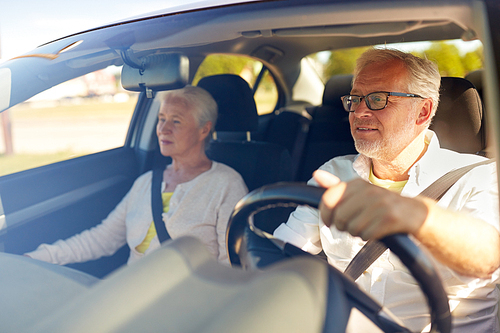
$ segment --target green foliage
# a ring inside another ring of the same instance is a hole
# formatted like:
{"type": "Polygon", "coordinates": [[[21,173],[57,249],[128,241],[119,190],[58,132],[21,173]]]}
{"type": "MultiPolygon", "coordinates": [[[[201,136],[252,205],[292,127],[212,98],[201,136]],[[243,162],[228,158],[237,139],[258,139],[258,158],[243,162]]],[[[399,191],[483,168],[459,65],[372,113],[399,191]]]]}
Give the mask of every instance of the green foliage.
{"type": "MultiPolygon", "coordinates": [[[[482,47],[468,53],[461,55],[458,47],[451,43],[443,41],[431,42],[429,47],[422,52],[412,52],[419,56],[428,58],[436,63],[442,76],[452,76],[463,77],[470,72],[479,69],[483,67],[482,47]]],[[[216,54],[207,56],[198,70],[192,84],[195,85],[201,78],[206,76],[227,73],[239,75],[247,79],[251,85],[253,80],[262,67],[260,62],[247,57],[221,54],[216,54]]],[[[330,55],[323,67],[323,74],[325,80],[334,75],[351,74],[354,69],[356,59],[369,47],[358,47],[360,48],[341,49],[330,52],[330,55]]],[[[274,82],[268,82],[265,79],[262,83],[265,87],[270,89],[274,86],[274,82]]],[[[318,58],[317,55],[312,55],[313,58],[318,58]]]]}
{"type": "MultiPolygon", "coordinates": [[[[199,67],[191,84],[196,85],[201,78],[208,76],[220,74],[232,74],[239,75],[248,82],[251,87],[255,84],[256,78],[264,66],[261,62],[245,56],[240,56],[221,54],[215,54],[207,56],[199,67]]],[[[273,111],[277,103],[278,95],[276,85],[272,76],[267,70],[259,84],[254,96],[257,108],[259,114],[265,114],[273,111]]]]}
{"type": "MultiPolygon", "coordinates": [[[[461,55],[460,51],[457,46],[448,42],[439,41],[437,42],[432,42],[428,48],[421,52],[413,52],[415,55],[428,58],[436,63],[442,76],[450,76],[463,77],[472,71],[483,68],[483,52],[482,47],[468,53],[461,55]]],[[[323,74],[326,79],[334,75],[345,74],[351,74],[354,70],[356,59],[368,48],[364,47],[360,48],[344,49],[333,51],[324,66],[324,70],[323,74]]]]}
{"type": "Polygon", "coordinates": [[[482,46],[474,51],[466,53],[463,58],[463,62],[465,70],[466,70],[466,74],[475,70],[483,68],[483,51],[482,46]]]}
{"type": "Polygon", "coordinates": [[[444,42],[434,42],[430,47],[421,54],[431,60],[437,63],[441,76],[450,76],[463,77],[472,71],[483,68],[482,57],[483,52],[482,47],[467,53],[461,56],[459,49],[455,45],[444,42]]]}
{"type": "Polygon", "coordinates": [[[439,71],[442,76],[452,76],[457,77],[464,76],[465,72],[464,66],[457,47],[454,45],[443,42],[435,42],[426,50],[419,56],[425,57],[434,62],[438,65],[439,71]]]}
{"type": "Polygon", "coordinates": [[[324,77],[328,78],[335,75],[350,74],[354,71],[355,63],[356,59],[369,47],[362,47],[358,48],[344,49],[332,51],[327,63],[326,64],[324,70],[324,77]]]}
{"type": "Polygon", "coordinates": [[[191,84],[196,85],[201,78],[208,76],[220,74],[232,74],[241,75],[245,71],[250,71],[253,77],[255,74],[255,65],[256,61],[248,57],[219,54],[214,54],[206,57],[200,66],[191,84]]]}

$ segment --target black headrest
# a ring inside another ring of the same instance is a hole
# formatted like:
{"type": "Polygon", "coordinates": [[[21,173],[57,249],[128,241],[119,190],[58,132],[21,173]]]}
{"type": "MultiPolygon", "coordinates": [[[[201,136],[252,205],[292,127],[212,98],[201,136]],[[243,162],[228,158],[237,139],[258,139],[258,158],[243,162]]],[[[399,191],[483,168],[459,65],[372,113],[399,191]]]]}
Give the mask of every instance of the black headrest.
{"type": "Polygon", "coordinates": [[[335,75],[330,78],[326,84],[323,96],[323,105],[328,105],[342,107],[342,104],[340,98],[345,95],[350,94],[353,75],[335,75]]]}
{"type": "Polygon", "coordinates": [[[478,93],[473,84],[469,81],[465,79],[456,77],[441,77],[440,100],[436,114],[430,128],[436,132],[442,147],[464,153],[476,153],[485,150],[485,134],[482,124],[483,114],[482,103],[478,93]]]}
{"type": "Polygon", "coordinates": [[[238,132],[253,131],[257,131],[258,127],[258,115],[252,90],[246,81],[242,78],[236,75],[228,74],[221,74],[202,78],[196,86],[203,88],[209,92],[217,103],[218,107],[218,118],[215,131],[233,131],[238,132]]]}

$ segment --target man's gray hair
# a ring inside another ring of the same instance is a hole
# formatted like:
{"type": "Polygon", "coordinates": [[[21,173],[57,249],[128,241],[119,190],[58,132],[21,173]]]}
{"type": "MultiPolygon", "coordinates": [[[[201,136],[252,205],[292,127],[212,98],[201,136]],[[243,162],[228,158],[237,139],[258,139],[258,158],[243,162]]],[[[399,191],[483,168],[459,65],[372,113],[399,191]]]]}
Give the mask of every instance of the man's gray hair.
{"type": "Polygon", "coordinates": [[[217,104],[211,95],[203,88],[188,85],[183,88],[179,89],[162,92],[160,94],[161,106],[166,103],[173,103],[181,101],[191,110],[200,128],[204,126],[208,122],[212,123],[210,134],[207,136],[206,143],[209,142],[216,125],[218,114],[218,109],[217,104]]]}
{"type": "Polygon", "coordinates": [[[361,70],[370,65],[376,63],[385,63],[394,60],[399,60],[406,69],[408,73],[407,84],[407,91],[402,92],[416,94],[426,98],[431,98],[433,102],[432,116],[430,119],[434,116],[438,106],[439,100],[439,93],[441,78],[437,65],[429,60],[418,57],[412,54],[393,49],[378,49],[372,48],[363,53],[357,60],[353,80],[354,81],[361,70]]]}

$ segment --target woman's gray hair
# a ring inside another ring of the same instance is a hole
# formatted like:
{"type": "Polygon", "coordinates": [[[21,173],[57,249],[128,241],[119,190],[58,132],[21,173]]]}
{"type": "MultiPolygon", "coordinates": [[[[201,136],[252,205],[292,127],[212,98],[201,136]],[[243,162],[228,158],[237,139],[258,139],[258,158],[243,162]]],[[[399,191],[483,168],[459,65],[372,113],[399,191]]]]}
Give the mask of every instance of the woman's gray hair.
{"type": "Polygon", "coordinates": [[[353,80],[354,81],[361,70],[370,65],[376,63],[385,63],[394,60],[399,60],[406,69],[408,73],[407,84],[407,89],[406,93],[411,93],[419,95],[425,98],[430,98],[433,102],[432,116],[427,125],[430,125],[431,120],[437,109],[439,101],[439,92],[441,81],[441,77],[437,65],[429,60],[418,57],[412,54],[393,49],[378,49],[372,48],[363,53],[357,60],[353,80]]]}
{"type": "Polygon", "coordinates": [[[209,142],[214,131],[218,115],[218,109],[217,104],[211,95],[203,88],[188,85],[183,88],[159,93],[161,104],[160,108],[166,103],[185,103],[186,107],[191,110],[200,128],[204,126],[206,123],[211,122],[212,124],[210,133],[207,137],[205,143],[209,142]]]}

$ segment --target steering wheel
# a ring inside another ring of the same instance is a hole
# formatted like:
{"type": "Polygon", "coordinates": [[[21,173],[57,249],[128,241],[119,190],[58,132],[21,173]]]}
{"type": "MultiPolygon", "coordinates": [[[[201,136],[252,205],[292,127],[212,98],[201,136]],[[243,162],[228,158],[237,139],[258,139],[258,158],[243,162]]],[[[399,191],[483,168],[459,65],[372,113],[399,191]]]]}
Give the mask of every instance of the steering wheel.
{"type": "MultiPolygon", "coordinates": [[[[256,227],[253,222],[253,216],[261,211],[275,207],[307,205],[317,209],[325,189],[298,183],[279,183],[262,187],[251,192],[237,204],[229,221],[227,235],[227,243],[229,258],[232,265],[250,268],[263,267],[258,264],[264,261],[266,265],[271,262],[266,260],[266,255],[270,256],[272,262],[298,255],[314,256],[278,239],[256,227]],[[262,253],[262,249],[266,248],[263,255],[259,256],[253,253],[256,248],[262,253]]],[[[447,297],[433,264],[407,235],[397,234],[380,239],[393,253],[397,255],[419,284],[427,300],[431,316],[431,332],[451,332],[451,315],[447,297]]],[[[369,296],[360,290],[350,277],[346,276],[329,264],[329,274],[335,275],[337,283],[339,276],[344,284],[344,289],[350,302],[378,326],[386,332],[407,330],[394,321],[388,322],[387,314],[383,315],[380,311],[387,311],[369,296]]]]}

